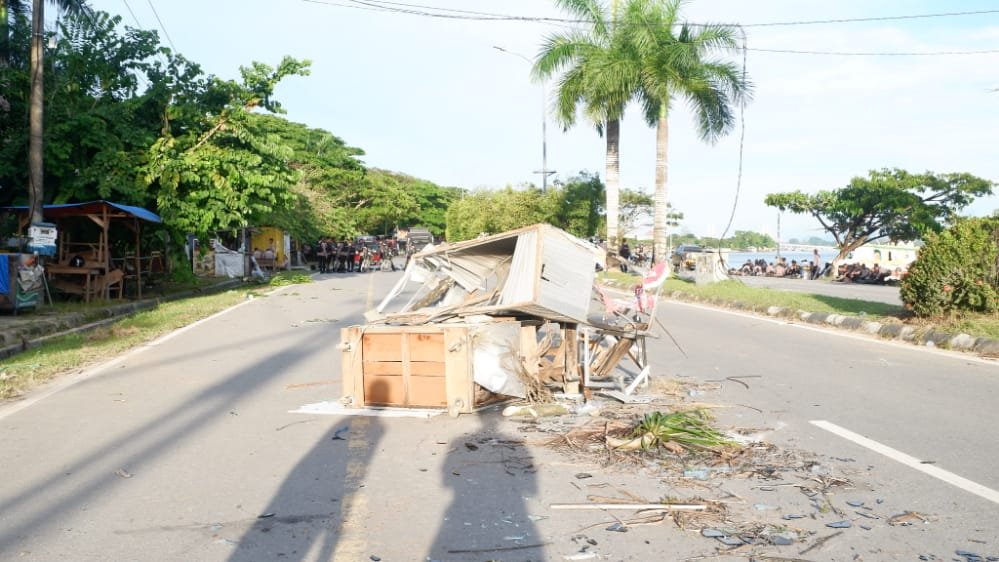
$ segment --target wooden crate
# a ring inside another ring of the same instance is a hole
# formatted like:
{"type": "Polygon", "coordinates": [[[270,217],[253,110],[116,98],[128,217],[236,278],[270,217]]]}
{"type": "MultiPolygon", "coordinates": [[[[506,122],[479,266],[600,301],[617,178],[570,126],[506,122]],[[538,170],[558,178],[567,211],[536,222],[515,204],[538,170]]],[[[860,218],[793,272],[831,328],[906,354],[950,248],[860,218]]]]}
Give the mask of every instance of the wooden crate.
{"type": "Polygon", "coordinates": [[[452,415],[472,412],[476,406],[471,366],[470,326],[464,325],[382,326],[351,326],[341,330],[343,389],[344,396],[353,407],[386,406],[420,408],[447,408],[452,415]]]}

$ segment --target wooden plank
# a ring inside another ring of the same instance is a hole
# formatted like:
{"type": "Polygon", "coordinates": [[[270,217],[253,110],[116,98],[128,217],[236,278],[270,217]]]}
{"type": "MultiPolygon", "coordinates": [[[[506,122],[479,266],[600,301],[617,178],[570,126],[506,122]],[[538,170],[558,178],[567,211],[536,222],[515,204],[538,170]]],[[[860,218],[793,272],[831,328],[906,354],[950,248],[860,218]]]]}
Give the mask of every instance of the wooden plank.
{"type": "Polygon", "coordinates": [[[368,375],[364,377],[364,390],[365,400],[364,405],[403,406],[405,405],[406,394],[402,376],[380,376],[368,375]]]}
{"type": "Polygon", "coordinates": [[[343,392],[344,398],[351,398],[353,407],[361,407],[365,404],[362,345],[361,327],[356,327],[341,328],[341,342],[343,346],[341,357],[341,368],[343,392]]]}
{"type": "Polygon", "coordinates": [[[446,379],[442,377],[411,376],[409,379],[408,398],[407,406],[412,407],[446,407],[448,402],[446,391],[446,379]]]}
{"type": "Polygon", "coordinates": [[[611,351],[606,358],[598,367],[594,372],[594,376],[599,377],[608,375],[618,364],[624,356],[628,353],[634,342],[626,338],[621,338],[613,347],[611,351]]]}
{"type": "Polygon", "coordinates": [[[410,361],[410,375],[413,377],[435,377],[444,378],[446,375],[446,364],[442,361],[410,361]]]}
{"type": "Polygon", "coordinates": [[[402,361],[402,334],[398,333],[373,333],[369,331],[365,331],[362,341],[363,355],[366,361],[378,362],[387,361],[402,361]]]}
{"type": "Polygon", "coordinates": [[[576,325],[566,325],[562,334],[562,347],[564,362],[564,370],[565,374],[563,388],[564,392],[574,394],[579,392],[581,376],[579,361],[578,342],[578,333],[576,325]]]}
{"type": "MultiPolygon", "coordinates": [[[[437,377],[445,377],[445,363],[442,361],[431,362],[427,361],[411,361],[409,364],[409,371],[411,376],[437,377]]],[[[363,372],[365,376],[370,375],[391,375],[402,376],[404,368],[402,362],[366,362],[363,362],[363,372]]]]}
{"type": "Polygon", "coordinates": [[[410,405],[410,398],[409,394],[410,390],[410,351],[409,338],[412,334],[408,333],[401,335],[401,352],[402,374],[403,398],[402,405],[410,405]]]}
{"type": "Polygon", "coordinates": [[[446,403],[450,415],[454,417],[461,413],[471,413],[475,407],[474,400],[474,384],[470,362],[471,350],[471,342],[468,336],[468,328],[459,327],[449,328],[444,328],[444,340],[445,352],[444,359],[446,375],[445,379],[446,403]]]}
{"type": "Polygon", "coordinates": [[[375,362],[365,361],[363,364],[363,372],[365,376],[374,375],[392,375],[401,376],[403,371],[403,367],[401,362],[375,362]]]}
{"type": "Polygon", "coordinates": [[[444,335],[439,331],[435,333],[411,333],[407,334],[409,347],[409,357],[410,361],[443,361],[444,351],[444,335]]]}

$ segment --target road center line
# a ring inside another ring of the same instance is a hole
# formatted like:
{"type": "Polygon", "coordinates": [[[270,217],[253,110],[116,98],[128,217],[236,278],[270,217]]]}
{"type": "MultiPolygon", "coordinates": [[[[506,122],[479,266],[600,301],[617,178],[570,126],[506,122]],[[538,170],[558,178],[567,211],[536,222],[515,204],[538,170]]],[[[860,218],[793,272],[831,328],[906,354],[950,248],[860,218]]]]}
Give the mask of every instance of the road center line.
{"type": "Polygon", "coordinates": [[[924,473],[994,503],[999,504],[999,492],[950,472],[929,464],[923,464],[920,460],[902,452],[827,421],[823,420],[813,420],[809,422],[816,426],[898,462],[913,469],[924,473]]]}

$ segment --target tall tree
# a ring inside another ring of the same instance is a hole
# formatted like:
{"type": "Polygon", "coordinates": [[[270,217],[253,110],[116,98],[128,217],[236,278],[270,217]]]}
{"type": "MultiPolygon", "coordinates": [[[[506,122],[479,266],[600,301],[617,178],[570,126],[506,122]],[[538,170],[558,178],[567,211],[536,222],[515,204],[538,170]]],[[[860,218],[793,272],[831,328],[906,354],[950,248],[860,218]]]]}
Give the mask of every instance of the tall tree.
{"type": "Polygon", "coordinates": [[[677,99],[685,100],[696,115],[699,135],[703,141],[714,142],[733,128],[736,122],[734,108],[751,97],[751,86],[734,64],[710,58],[713,52],[736,49],[736,27],[726,25],[704,24],[691,25],[679,22],[682,0],[630,0],[625,15],[629,40],[641,61],[641,82],[639,95],[644,107],[647,122],[656,129],[655,200],[654,225],[654,259],[667,260],[668,194],[667,186],[668,172],[669,117],[677,99]]]}
{"type": "MultiPolygon", "coordinates": [[[[29,174],[29,215],[32,222],[41,222],[44,197],[43,123],[44,109],[44,0],[33,0],[30,66],[31,81],[30,85],[29,138],[28,160],[29,174]]],[[[7,68],[10,51],[9,16],[13,12],[23,12],[26,8],[24,1],[0,0],[0,43],[0,68],[7,68]]],[[[75,13],[90,13],[85,0],[50,0],[50,2],[75,13]]]]}
{"type": "Polygon", "coordinates": [[[536,79],[547,79],[559,74],[555,104],[556,116],[566,129],[575,125],[577,110],[581,108],[586,117],[606,139],[606,213],[608,248],[616,248],[619,240],[619,216],[620,186],[619,181],[620,123],[627,104],[632,98],[640,82],[639,62],[626,38],[627,25],[620,20],[626,11],[618,0],[613,0],[608,8],[598,0],[556,0],[557,5],[586,26],[586,30],[574,30],[552,34],[545,39],[533,69],[536,79]]]}
{"type": "MultiPolygon", "coordinates": [[[[12,17],[25,16],[31,10],[32,2],[28,0],[0,0],[0,68],[5,67],[9,63],[11,50],[10,35],[10,22],[12,17]]],[[[91,13],[86,0],[49,0],[49,4],[53,5],[70,14],[91,13]]]]}
{"type": "Polygon", "coordinates": [[[839,250],[832,271],[847,254],[866,243],[882,239],[897,241],[909,241],[918,239],[931,232],[938,232],[955,219],[957,212],[966,207],[978,197],[991,194],[996,183],[965,173],[937,174],[932,173],[914,174],[898,169],[872,170],[867,178],[855,177],[843,188],[809,194],[799,191],[768,194],[765,199],[766,204],[784,211],[813,216],[834,238],[839,250]]]}

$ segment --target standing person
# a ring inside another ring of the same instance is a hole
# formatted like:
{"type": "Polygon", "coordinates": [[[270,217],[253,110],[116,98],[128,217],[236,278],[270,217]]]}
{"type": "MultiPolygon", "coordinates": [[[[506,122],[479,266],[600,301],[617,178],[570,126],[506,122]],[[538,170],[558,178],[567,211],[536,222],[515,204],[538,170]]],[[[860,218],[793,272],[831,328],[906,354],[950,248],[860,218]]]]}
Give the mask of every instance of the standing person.
{"type": "Polygon", "coordinates": [[[620,270],[623,272],[628,272],[631,253],[630,248],[627,241],[623,241],[619,249],[620,263],[620,270]]]}
{"type": "Polygon", "coordinates": [[[822,263],[820,254],[817,248],[813,250],[813,258],[814,266],[811,277],[813,280],[818,279],[821,273],[822,269],[822,263]]]}
{"type": "Polygon", "coordinates": [[[318,242],[318,248],[317,257],[319,273],[324,274],[328,273],[329,259],[329,253],[330,249],[328,241],[324,238],[318,242]]]}

